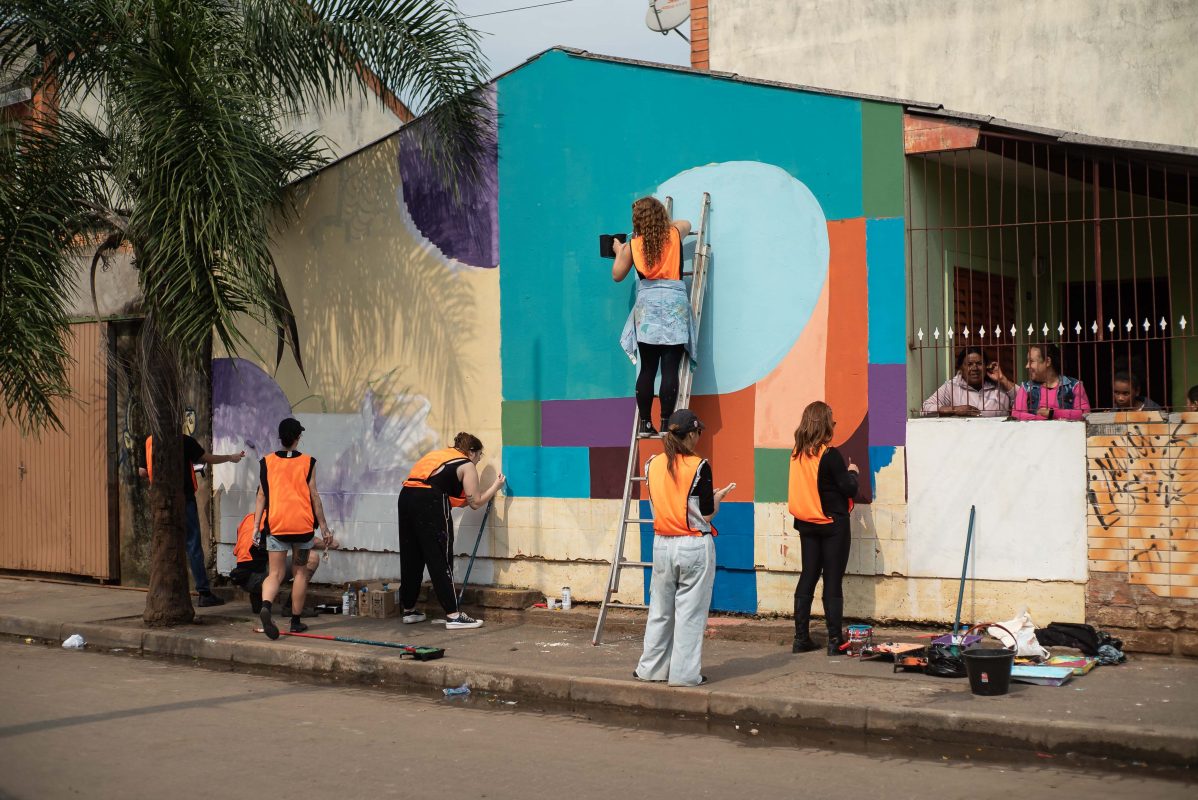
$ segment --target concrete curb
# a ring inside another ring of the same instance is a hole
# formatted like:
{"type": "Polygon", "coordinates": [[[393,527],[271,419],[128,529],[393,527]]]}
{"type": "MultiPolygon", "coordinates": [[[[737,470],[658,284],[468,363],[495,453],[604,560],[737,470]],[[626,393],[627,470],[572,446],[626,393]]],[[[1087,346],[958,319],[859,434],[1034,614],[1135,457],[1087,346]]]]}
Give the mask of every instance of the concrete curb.
{"type": "Polygon", "coordinates": [[[508,694],[565,703],[602,706],[655,713],[704,716],[731,721],[751,720],[780,726],[875,735],[914,736],[932,741],[955,742],[970,741],[1015,749],[1139,760],[1155,765],[1191,767],[1198,764],[1198,731],[1179,729],[1145,729],[1127,725],[1103,725],[1043,719],[1032,724],[1006,715],[905,707],[887,707],[862,703],[850,705],[798,698],[783,698],[696,688],[680,689],[657,684],[593,677],[573,677],[451,661],[420,662],[331,646],[314,649],[281,646],[267,641],[226,641],[198,631],[140,630],[98,623],[63,623],[0,614],[0,634],[60,642],[66,633],[80,633],[94,648],[137,650],[144,654],[183,657],[306,673],[346,676],[364,682],[437,688],[468,683],[474,690],[508,694]]]}

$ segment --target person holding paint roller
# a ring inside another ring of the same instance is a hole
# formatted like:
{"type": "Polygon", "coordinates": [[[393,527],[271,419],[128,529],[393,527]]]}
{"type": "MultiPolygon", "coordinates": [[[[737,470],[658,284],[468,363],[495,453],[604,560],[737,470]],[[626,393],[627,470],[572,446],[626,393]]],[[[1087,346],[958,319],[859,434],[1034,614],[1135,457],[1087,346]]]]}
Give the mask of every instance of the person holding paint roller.
{"type": "Polygon", "coordinates": [[[684,353],[693,359],[697,352],[696,325],[687,288],[682,278],[682,239],[691,232],[691,223],[685,220],[670,220],[664,205],[654,197],[644,197],[635,201],[632,208],[633,235],[627,244],[615,239],[612,243],[615,259],[612,269],[613,281],[622,282],[635,266],[638,275],[636,300],[621,336],[620,345],[634,362],[641,358],[635,392],[640,418],[638,436],[654,436],[658,433],[651,420],[651,407],[659,365],[661,374],[660,400],[663,431],[676,403],[679,389],[679,369],[684,353]]]}
{"type": "Polygon", "coordinates": [[[858,468],[849,460],[847,465],[838,449],[830,446],[836,425],[831,406],[816,400],[807,406],[795,434],[789,469],[788,506],[794,518],[794,528],[800,533],[802,572],[794,593],[795,636],[791,652],[800,653],[818,649],[809,632],[811,609],[817,582],[823,577],[823,602],[828,632],[827,655],[838,655],[842,644],[843,598],[842,581],[848,560],[850,545],[849,517],[858,488],[858,468]]]}
{"type": "Polygon", "coordinates": [[[481,492],[477,466],[483,454],[483,443],[472,434],[460,432],[455,437],[453,446],[432,451],[418,460],[403,484],[398,500],[398,517],[401,579],[400,592],[403,622],[409,624],[421,622],[427,617],[415,608],[426,565],[436,595],[446,613],[446,630],[477,628],[483,624],[460,610],[453,580],[453,523],[450,508],[468,506],[474,509],[484,508],[504,484],[505,476],[500,472],[489,488],[481,492]]]}

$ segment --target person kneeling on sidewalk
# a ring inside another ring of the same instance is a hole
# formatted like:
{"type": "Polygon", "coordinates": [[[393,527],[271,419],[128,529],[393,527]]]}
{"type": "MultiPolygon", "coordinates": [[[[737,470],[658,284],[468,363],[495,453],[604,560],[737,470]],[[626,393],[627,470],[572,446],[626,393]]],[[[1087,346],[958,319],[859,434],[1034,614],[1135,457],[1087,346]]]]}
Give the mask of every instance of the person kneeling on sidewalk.
{"type": "Polygon", "coordinates": [[[469,505],[473,510],[485,507],[503,485],[506,476],[499,474],[489,488],[481,492],[477,466],[483,454],[483,445],[477,437],[465,432],[459,432],[452,447],[430,452],[417,461],[403,485],[398,500],[398,518],[401,572],[400,598],[402,606],[402,621],[409,624],[423,621],[426,616],[415,608],[426,565],[436,595],[446,613],[446,630],[479,628],[484,622],[472,618],[460,610],[453,580],[453,522],[449,508],[469,505]]]}
{"type": "Polygon", "coordinates": [[[318,564],[312,553],[315,535],[314,523],[318,523],[326,546],[332,541],[332,533],[327,523],[315,479],[316,459],[295,449],[304,429],[297,419],[288,418],[279,423],[279,436],[283,449],[261,459],[260,478],[252,530],[258,531],[258,547],[265,545],[268,557],[268,574],[262,586],[262,606],[259,614],[264,634],[272,640],[279,638],[279,631],[272,619],[272,603],[285,576],[287,551],[291,550],[294,575],[291,597],[292,613],[290,627],[292,633],[304,632],[308,628],[301,620],[308,581],[318,564]]]}

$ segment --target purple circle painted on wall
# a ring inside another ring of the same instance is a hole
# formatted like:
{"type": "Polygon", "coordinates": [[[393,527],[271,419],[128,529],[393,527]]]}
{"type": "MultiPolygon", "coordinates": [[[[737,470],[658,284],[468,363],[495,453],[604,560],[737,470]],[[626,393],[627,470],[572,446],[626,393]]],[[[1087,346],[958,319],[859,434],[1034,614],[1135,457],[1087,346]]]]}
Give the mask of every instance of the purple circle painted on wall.
{"type": "Polygon", "coordinates": [[[482,156],[481,173],[477,181],[460,183],[456,199],[451,187],[441,179],[421,142],[420,131],[421,119],[411,123],[400,132],[399,167],[402,183],[398,198],[399,204],[414,232],[435,247],[451,267],[465,266],[491,268],[498,266],[499,255],[498,244],[497,118],[494,86],[485,89],[489,112],[485,151],[482,156]]]}

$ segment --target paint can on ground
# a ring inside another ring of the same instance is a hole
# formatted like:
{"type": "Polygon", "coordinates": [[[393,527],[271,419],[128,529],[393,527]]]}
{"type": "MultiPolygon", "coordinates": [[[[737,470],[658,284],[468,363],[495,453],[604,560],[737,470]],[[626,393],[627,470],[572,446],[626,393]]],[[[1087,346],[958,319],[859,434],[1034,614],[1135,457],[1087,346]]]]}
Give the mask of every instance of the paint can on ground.
{"type": "Polygon", "coordinates": [[[566,586],[562,588],[562,610],[570,610],[572,607],[572,597],[570,587],[566,586]]]}
{"type": "Polygon", "coordinates": [[[868,646],[872,645],[872,625],[864,624],[855,624],[847,626],[848,640],[848,655],[853,656],[860,656],[863,650],[868,646]]]}

